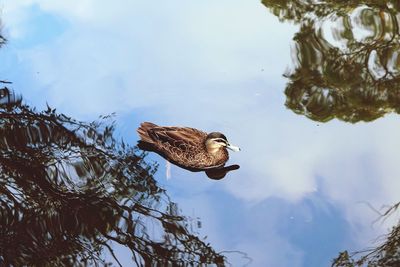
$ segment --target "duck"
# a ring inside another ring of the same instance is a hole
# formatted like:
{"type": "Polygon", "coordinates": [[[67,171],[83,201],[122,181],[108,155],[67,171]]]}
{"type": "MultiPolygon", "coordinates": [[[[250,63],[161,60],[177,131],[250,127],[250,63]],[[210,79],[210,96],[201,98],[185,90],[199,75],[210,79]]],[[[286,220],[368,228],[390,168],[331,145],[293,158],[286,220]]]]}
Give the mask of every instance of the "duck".
{"type": "Polygon", "coordinates": [[[138,147],[143,150],[157,153],[168,161],[182,168],[192,171],[204,171],[212,173],[216,170],[224,167],[229,158],[228,148],[233,151],[240,151],[240,148],[229,143],[225,135],[219,132],[213,132],[209,133],[193,128],[187,127],[165,126],[159,126],[150,122],[142,122],[137,130],[139,136],[138,147]]]}

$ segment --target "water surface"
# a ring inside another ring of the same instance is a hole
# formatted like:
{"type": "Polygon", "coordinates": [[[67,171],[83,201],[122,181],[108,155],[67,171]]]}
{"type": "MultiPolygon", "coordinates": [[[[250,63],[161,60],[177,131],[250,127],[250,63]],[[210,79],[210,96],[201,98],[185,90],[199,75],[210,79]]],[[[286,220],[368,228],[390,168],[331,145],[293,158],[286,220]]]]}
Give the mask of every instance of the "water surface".
{"type": "MultiPolygon", "coordinates": [[[[398,5],[394,0],[383,4],[372,1],[320,1],[310,4],[299,1],[204,1],[197,3],[174,0],[167,3],[136,1],[99,5],[90,0],[78,6],[64,1],[55,3],[42,1],[3,3],[3,32],[9,43],[1,50],[1,79],[12,81],[12,90],[22,94],[30,105],[46,110],[46,102],[59,111],[84,121],[90,121],[101,115],[117,112],[116,136],[124,138],[126,143],[134,145],[137,139],[135,131],[141,121],[151,121],[161,125],[180,125],[224,133],[231,142],[240,146],[242,151],[231,155],[230,163],[241,165],[240,169],[229,173],[223,180],[209,180],[204,173],[192,173],[175,167],[171,169],[171,179],[166,179],[165,161],[157,155],[149,155],[145,160],[146,164],[159,163],[158,171],[154,175],[158,186],[165,189],[172,202],[177,203],[181,213],[191,217],[195,226],[201,220],[201,227],[192,229],[196,235],[207,240],[213,248],[235,266],[245,265],[251,257],[250,266],[327,266],[343,250],[353,251],[375,245],[372,241],[396,222],[396,217],[391,217],[383,223],[373,223],[379,216],[374,210],[398,201],[398,122],[398,5]]],[[[129,252],[119,246],[114,250],[123,266],[133,263],[129,252]]]]}

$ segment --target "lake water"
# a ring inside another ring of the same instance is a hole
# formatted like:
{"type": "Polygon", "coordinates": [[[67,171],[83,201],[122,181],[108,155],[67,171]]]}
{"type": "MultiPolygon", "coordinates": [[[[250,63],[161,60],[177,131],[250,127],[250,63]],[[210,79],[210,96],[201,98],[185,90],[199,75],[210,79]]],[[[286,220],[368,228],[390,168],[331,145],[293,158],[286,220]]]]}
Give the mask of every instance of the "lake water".
{"type": "MultiPolygon", "coordinates": [[[[351,252],[377,246],[385,240],[376,240],[398,223],[397,214],[378,220],[388,207],[398,202],[399,168],[397,153],[400,147],[399,130],[399,15],[400,7],[397,1],[349,1],[345,3],[323,0],[311,4],[304,1],[251,0],[191,1],[117,1],[100,4],[91,0],[78,2],[33,1],[2,1],[2,34],[8,41],[0,50],[0,80],[13,82],[2,84],[13,92],[15,101],[21,94],[29,107],[15,109],[2,106],[1,178],[4,233],[11,233],[1,241],[2,261],[13,265],[54,263],[69,265],[90,255],[87,264],[103,264],[100,259],[124,266],[144,265],[152,261],[179,264],[204,262],[237,266],[328,266],[344,250],[351,252]],[[133,147],[138,139],[136,129],[143,120],[162,125],[194,127],[208,132],[219,131],[243,151],[230,153],[229,164],[238,164],[241,168],[228,173],[223,180],[211,180],[203,172],[193,173],[174,166],[168,172],[165,159],[153,153],[143,156],[140,151],[123,148],[119,140],[133,147]],[[98,125],[89,125],[90,121],[112,113],[116,114],[98,125]],[[112,120],[116,120],[114,133],[106,131],[112,120]],[[14,244],[11,239],[20,240],[22,245],[14,244]],[[59,115],[61,112],[79,121],[59,115]]],[[[12,101],[3,96],[0,106],[12,101]]]]}

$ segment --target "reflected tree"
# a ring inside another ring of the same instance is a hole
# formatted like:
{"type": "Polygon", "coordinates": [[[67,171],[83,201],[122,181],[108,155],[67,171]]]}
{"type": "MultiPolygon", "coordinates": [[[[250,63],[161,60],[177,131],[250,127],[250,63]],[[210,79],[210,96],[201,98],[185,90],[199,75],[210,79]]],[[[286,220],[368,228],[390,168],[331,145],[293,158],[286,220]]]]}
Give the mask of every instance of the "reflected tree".
{"type": "Polygon", "coordinates": [[[314,120],[324,122],[336,118],[347,122],[372,121],[390,112],[400,113],[400,43],[398,17],[400,6],[398,1],[359,0],[347,1],[288,1],[262,0],[263,4],[282,21],[289,21],[299,24],[300,28],[294,37],[295,45],[293,50],[294,68],[285,75],[289,80],[285,91],[286,97],[286,106],[295,112],[306,116],[314,120]]]}
{"type": "MultiPolygon", "coordinates": [[[[332,267],[353,267],[358,266],[379,267],[383,266],[388,267],[395,267],[400,266],[400,223],[392,228],[391,232],[385,237],[385,241],[377,247],[362,251],[350,254],[348,251],[341,252],[337,258],[333,262],[332,267]]],[[[400,201],[387,210],[382,216],[383,219],[390,215],[397,210],[400,205],[400,201]]]]}
{"type": "Polygon", "coordinates": [[[165,191],[158,186],[153,176],[158,166],[150,165],[144,161],[144,154],[114,137],[114,127],[109,117],[102,117],[98,121],[90,123],[81,122],[49,108],[40,112],[26,105],[21,104],[21,98],[11,92],[7,87],[0,89],[0,262],[5,266],[75,266],[119,264],[118,256],[114,251],[116,246],[123,246],[129,249],[132,259],[132,265],[143,266],[173,266],[211,264],[223,266],[226,259],[192,231],[189,218],[182,216],[176,204],[170,201],[165,191]]]}
{"type": "MultiPolygon", "coordinates": [[[[400,45],[399,26],[400,2],[393,0],[386,1],[376,0],[327,0],[311,1],[289,0],[262,0],[263,4],[282,21],[288,21],[299,25],[299,30],[294,37],[295,44],[293,49],[294,67],[285,75],[289,80],[285,90],[286,98],[286,106],[295,112],[317,121],[325,122],[335,118],[348,122],[371,121],[381,117],[390,112],[400,113],[400,45]]],[[[351,253],[344,251],[334,260],[332,266],[342,267],[365,266],[400,266],[400,225],[398,223],[382,241],[381,245],[361,252],[351,253]]],[[[386,212],[383,217],[387,216],[399,207],[400,202],[386,212]]]]}

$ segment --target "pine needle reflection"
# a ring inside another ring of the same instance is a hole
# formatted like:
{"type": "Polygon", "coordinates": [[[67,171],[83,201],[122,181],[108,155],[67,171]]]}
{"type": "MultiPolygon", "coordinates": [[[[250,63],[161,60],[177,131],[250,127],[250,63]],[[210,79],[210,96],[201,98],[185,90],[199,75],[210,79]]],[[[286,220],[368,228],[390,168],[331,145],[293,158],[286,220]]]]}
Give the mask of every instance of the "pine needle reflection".
{"type": "MultiPolygon", "coordinates": [[[[140,154],[136,149],[116,140],[113,135],[114,125],[107,123],[107,116],[97,122],[85,123],[77,121],[50,108],[41,113],[25,105],[19,105],[20,101],[14,101],[14,106],[10,105],[11,101],[7,101],[4,105],[0,105],[0,246],[1,261],[5,266],[16,266],[105,265],[110,259],[105,258],[105,250],[114,257],[113,262],[119,262],[112,248],[112,244],[120,244],[130,249],[133,263],[139,266],[159,263],[164,266],[207,263],[223,266],[226,259],[189,230],[188,219],[180,215],[176,204],[170,201],[165,191],[158,186],[153,177],[157,169],[155,165],[148,165],[144,160],[144,154],[140,154]]],[[[3,88],[5,95],[8,89],[3,88]]]]}

